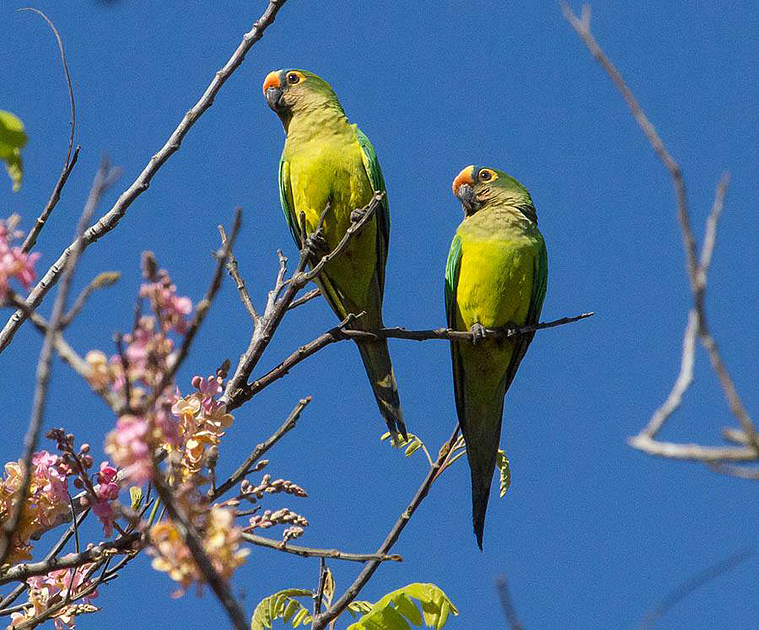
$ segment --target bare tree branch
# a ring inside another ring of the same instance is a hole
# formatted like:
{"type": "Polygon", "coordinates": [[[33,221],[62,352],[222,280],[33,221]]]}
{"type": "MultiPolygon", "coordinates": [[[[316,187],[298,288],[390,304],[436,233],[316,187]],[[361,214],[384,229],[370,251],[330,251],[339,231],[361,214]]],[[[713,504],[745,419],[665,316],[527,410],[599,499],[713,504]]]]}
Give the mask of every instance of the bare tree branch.
{"type": "Polygon", "coordinates": [[[229,380],[221,400],[227,404],[229,409],[233,409],[241,404],[239,397],[252,371],[257,364],[290,306],[300,291],[321,272],[326,263],[342,253],[351,241],[371,220],[384,197],[384,193],[376,192],[369,203],[357,213],[360,218],[353,222],[334,249],[312,265],[311,271],[305,272],[306,267],[317,254],[316,238],[321,232],[330,204],[326,206],[320,217],[316,230],[309,236],[305,235],[305,220],[301,224],[301,239],[302,245],[298,266],[291,278],[285,280],[287,260],[279,251],[280,267],[274,288],[270,291],[265,311],[255,328],[247,349],[240,359],[233,375],[229,380]]]}
{"type": "Polygon", "coordinates": [[[321,557],[362,563],[371,561],[384,562],[389,561],[400,562],[404,561],[401,555],[395,554],[390,555],[373,553],[365,554],[351,553],[345,552],[335,549],[324,549],[312,548],[294,545],[288,542],[279,541],[244,532],[241,536],[247,541],[256,545],[304,557],[321,557]]]}
{"type": "Polygon", "coordinates": [[[496,581],[496,588],[504,615],[509,625],[510,630],[524,630],[524,627],[518,618],[517,614],[512,602],[508,586],[508,581],[504,575],[499,575],[496,581]]]}
{"type": "Polygon", "coordinates": [[[68,312],[63,317],[61,321],[61,328],[66,328],[80,312],[92,292],[99,289],[109,287],[118,281],[121,276],[120,272],[110,271],[99,273],[84,289],[83,289],[68,312]]]}
{"type": "Polygon", "coordinates": [[[35,8],[25,7],[18,11],[30,11],[38,14],[44,19],[53,32],[59,49],[68,90],[71,112],[69,142],[61,173],[55,185],[51,196],[41,214],[27,236],[22,246],[22,251],[28,253],[35,244],[40,233],[55,206],[59,201],[61,192],[78,158],[80,148],[78,145],[73,155],[71,155],[74,141],[76,122],[76,107],[72,83],[69,71],[63,42],[57,29],[51,20],[41,11],[35,8]]]}
{"type": "MultiPolygon", "coordinates": [[[[382,555],[387,554],[397,540],[416,510],[427,495],[432,485],[444,467],[458,436],[459,428],[458,423],[451,437],[440,450],[437,460],[430,468],[425,478],[407,508],[403,511],[378,549],[377,554],[382,555]]],[[[380,565],[378,560],[369,561],[351,585],[337,601],[327,610],[315,617],[312,626],[313,630],[322,630],[334,619],[352,602],[380,565]]]]}
{"type": "Polygon", "coordinates": [[[265,453],[269,450],[287,433],[295,427],[302,411],[312,400],[311,395],[299,401],[284,422],[265,442],[258,444],[248,457],[227,480],[214,489],[208,491],[208,497],[211,501],[215,500],[221,496],[246,476],[265,453]]]}
{"type": "MultiPolygon", "coordinates": [[[[707,221],[700,260],[697,256],[697,247],[691,224],[684,181],[681,168],[668,151],[619,72],[601,49],[590,31],[590,6],[584,5],[579,19],[565,3],[561,3],[564,16],[592,54],[620,91],[634,118],[671,176],[676,193],[677,211],[686,258],[686,268],[693,298],[694,323],[690,317],[684,345],[680,374],[666,402],[657,410],[646,428],[639,435],[627,440],[630,444],[649,453],[678,458],[712,460],[718,450],[711,447],[667,444],[659,448],[651,439],[679,404],[683,394],[692,380],[692,334],[697,334],[710,359],[713,368],[719,380],[731,412],[738,420],[754,453],[754,459],[759,459],[759,437],[753,424],[742,403],[708,326],[704,301],[707,279],[707,274],[715,245],[717,223],[724,206],[724,200],[729,180],[727,174],[723,175],[718,185],[712,209],[707,221]]],[[[735,456],[735,449],[725,449],[726,453],[735,456]]]]}
{"type": "MultiPolygon", "coordinates": [[[[233,252],[232,248],[230,248],[226,267],[236,284],[236,287],[240,295],[241,299],[255,326],[259,322],[260,317],[255,308],[242,278],[239,273],[237,260],[233,252]]],[[[223,226],[219,225],[218,227],[221,237],[222,245],[226,245],[227,240],[227,236],[223,226]]]]}
{"type": "MultiPolygon", "coordinates": [[[[266,387],[287,374],[293,367],[329,345],[341,341],[351,339],[366,339],[371,340],[393,338],[420,341],[437,339],[442,340],[459,339],[472,341],[474,337],[471,332],[443,328],[420,330],[409,330],[399,327],[389,328],[367,331],[347,328],[356,317],[350,314],[345,320],[310,342],[301,346],[278,365],[263,376],[241,389],[230,400],[230,408],[238,407],[266,387]]],[[[594,316],[593,311],[579,315],[517,328],[485,329],[485,336],[492,338],[508,338],[540,330],[576,322],[594,316]]]]}
{"type": "Polygon", "coordinates": [[[686,597],[702,586],[731,570],[745,560],[753,555],[753,550],[748,548],[734,553],[681,584],[671,591],[663,601],[647,613],[638,625],[636,630],[646,630],[653,627],[663,615],[686,597]]]}
{"type": "Polygon", "coordinates": [[[169,516],[181,535],[201,573],[226,611],[233,626],[237,630],[248,630],[248,621],[242,608],[234,597],[228,584],[215,569],[206,553],[200,536],[180,507],[176,504],[172,491],[163,480],[156,463],[153,468],[155,472],[153,482],[155,487],[165,506],[169,516]]]}
{"type": "MultiPolygon", "coordinates": [[[[216,73],[200,99],[184,116],[163,146],[150,160],[136,180],[122,193],[112,208],[93,225],[85,231],[82,237],[67,247],[55,263],[51,266],[28,296],[26,303],[33,310],[37,308],[49,290],[58,282],[66,261],[77,247],[82,251],[115,228],[126,213],[131,204],[148,188],[153,177],[172,155],[179,150],[182,140],[204,112],[213,104],[214,99],[225,82],[242,63],[246,55],[256,42],[261,39],[266,29],[273,23],[278,12],[287,0],[271,0],[261,17],[243,37],[241,42],[226,64],[216,73]]],[[[0,353],[9,345],[18,329],[26,318],[25,312],[19,309],[10,318],[0,333],[0,353]]]]}
{"type": "Polygon", "coordinates": [[[132,550],[133,544],[141,539],[142,534],[138,532],[130,532],[112,541],[106,541],[78,553],[72,553],[59,557],[54,556],[38,562],[17,564],[9,569],[0,576],[0,585],[15,581],[22,581],[34,576],[44,575],[55,570],[79,567],[86,564],[102,559],[106,554],[128,550],[132,550]]]}

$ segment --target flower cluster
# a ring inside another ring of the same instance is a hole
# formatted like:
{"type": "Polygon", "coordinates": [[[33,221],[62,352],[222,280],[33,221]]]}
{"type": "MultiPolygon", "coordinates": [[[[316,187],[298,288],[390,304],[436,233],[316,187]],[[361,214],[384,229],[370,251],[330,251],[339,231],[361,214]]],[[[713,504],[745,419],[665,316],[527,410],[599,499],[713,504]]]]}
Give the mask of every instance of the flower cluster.
{"type": "MultiPolygon", "coordinates": [[[[158,316],[164,330],[175,330],[181,334],[185,333],[187,329],[187,323],[186,316],[192,311],[192,301],[186,297],[181,297],[176,294],[176,287],[172,282],[167,270],[161,270],[156,272],[151,282],[142,285],[139,292],[140,297],[149,299],[153,310],[158,316]]],[[[149,268],[147,264],[143,263],[144,268],[149,268]]]]}
{"type": "MultiPolygon", "coordinates": [[[[86,564],[74,569],[65,569],[53,571],[46,575],[28,578],[27,583],[29,587],[29,599],[28,606],[21,611],[12,613],[10,628],[14,628],[43,614],[49,609],[62,603],[68,598],[73,599],[78,599],[79,594],[92,587],[88,573],[93,564],[86,564]]],[[[84,613],[94,612],[98,609],[90,604],[91,600],[97,596],[97,589],[81,597],[82,603],[73,603],[60,609],[51,615],[54,620],[56,630],[75,629],[75,616],[84,613]]]]}
{"type": "MultiPolygon", "coordinates": [[[[31,558],[31,540],[59,524],[65,519],[70,507],[67,481],[72,472],[68,464],[60,457],[43,450],[33,454],[31,462],[32,467],[25,509],[14,533],[11,550],[8,557],[10,562],[31,558]]],[[[10,462],[5,465],[5,474],[0,487],[0,522],[7,522],[13,515],[20,497],[23,472],[23,459],[16,462],[10,462]]]]}
{"type": "Polygon", "coordinates": [[[117,482],[117,470],[106,462],[102,462],[97,477],[98,484],[94,486],[94,491],[98,501],[91,508],[103,525],[105,536],[110,537],[113,533],[113,523],[119,514],[118,505],[119,486],[117,482]]]}
{"type": "MultiPolygon", "coordinates": [[[[250,549],[240,549],[241,530],[234,525],[234,516],[232,510],[214,506],[203,515],[197,515],[193,522],[203,520],[202,528],[198,528],[201,532],[203,547],[213,567],[222,578],[228,580],[236,568],[242,565],[250,549]]],[[[149,533],[151,545],[147,552],[154,557],[152,564],[154,569],[168,573],[173,580],[179,583],[180,587],[172,596],[180,597],[190,585],[195,583],[199,590],[202,586],[203,577],[181,535],[173,523],[168,521],[153,526],[149,533]]]]}
{"type": "Polygon", "coordinates": [[[121,514],[117,503],[119,488],[117,481],[117,470],[107,462],[102,462],[99,471],[96,475],[97,484],[93,484],[89,472],[93,465],[89,444],[82,444],[77,452],[75,448],[75,439],[73,434],[67,433],[61,428],[54,428],[47,433],[47,437],[56,441],[58,450],[61,454],[60,459],[72,473],[76,475],[73,483],[76,488],[80,489],[84,488],[87,492],[80,498],[80,504],[85,507],[90,506],[103,525],[105,535],[109,537],[113,534],[114,521],[121,514]]]}
{"type": "Polygon", "coordinates": [[[159,447],[165,448],[179,468],[179,482],[191,481],[197,486],[208,482],[208,477],[202,472],[211,466],[212,455],[226,429],[231,425],[233,418],[226,410],[226,405],[217,401],[222,389],[222,377],[218,375],[205,378],[197,376],[191,380],[197,391],[186,396],[181,396],[177,393],[161,397],[152,411],[145,418],[126,414],[120,417],[115,428],[106,437],[105,451],[122,470],[123,476],[137,486],[150,479],[152,472],[152,453],[159,447]]]}
{"type": "Polygon", "coordinates": [[[202,475],[202,470],[209,467],[214,447],[218,446],[225,430],[231,425],[233,418],[226,410],[226,405],[218,401],[217,397],[222,391],[222,378],[218,376],[210,376],[206,379],[195,375],[191,382],[198,391],[177,400],[170,409],[178,421],[179,444],[177,449],[182,453],[181,468],[182,481],[192,481],[197,485],[207,484],[208,479],[202,475]]]}
{"type": "Polygon", "coordinates": [[[23,252],[21,247],[12,243],[21,237],[22,233],[16,229],[19,222],[19,215],[13,215],[5,220],[0,220],[0,300],[4,297],[8,289],[9,281],[14,277],[26,290],[36,277],[34,266],[41,255],[38,253],[27,254],[23,252]]]}

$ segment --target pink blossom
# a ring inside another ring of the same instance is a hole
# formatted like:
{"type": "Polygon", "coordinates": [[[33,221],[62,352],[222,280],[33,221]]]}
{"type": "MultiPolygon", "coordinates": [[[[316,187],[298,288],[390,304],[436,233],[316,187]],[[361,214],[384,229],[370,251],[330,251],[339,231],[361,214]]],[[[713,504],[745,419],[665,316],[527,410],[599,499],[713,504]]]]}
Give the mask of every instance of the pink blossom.
{"type": "Polygon", "coordinates": [[[109,433],[106,438],[105,451],[122,470],[124,477],[136,485],[140,485],[151,478],[152,472],[152,465],[150,449],[147,443],[148,424],[145,418],[127,415],[123,415],[117,422],[116,428],[109,433]]]}
{"type": "Polygon", "coordinates": [[[113,524],[117,514],[114,503],[118,499],[119,487],[116,482],[117,476],[117,470],[106,461],[101,463],[100,470],[97,475],[98,484],[94,486],[98,500],[91,508],[103,525],[105,536],[110,537],[113,533],[113,524]]]}

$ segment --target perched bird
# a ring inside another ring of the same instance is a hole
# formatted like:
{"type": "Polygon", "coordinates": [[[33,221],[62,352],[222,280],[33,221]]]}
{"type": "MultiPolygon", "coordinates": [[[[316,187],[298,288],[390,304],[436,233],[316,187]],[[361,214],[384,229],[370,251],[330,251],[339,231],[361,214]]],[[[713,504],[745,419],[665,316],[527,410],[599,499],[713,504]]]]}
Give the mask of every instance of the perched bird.
{"type": "Polygon", "coordinates": [[[508,326],[518,327],[538,323],[546,290],[547,272],[547,254],[543,238],[537,226],[537,216],[528,190],[519,182],[500,170],[469,165],[461,171],[453,182],[453,192],[462,204],[465,217],[455,233],[446,266],[445,295],[448,328],[473,332],[474,340],[451,340],[451,352],[456,406],[471,471],[474,532],[481,550],[485,516],[498,448],[505,395],[533,337],[532,333],[509,339],[486,338],[484,330],[508,326]]]}
{"type": "MultiPolygon", "coordinates": [[[[270,72],[264,81],[263,92],[267,102],[279,117],[284,127],[286,138],[279,166],[279,187],[281,204],[289,227],[298,246],[303,247],[299,226],[300,216],[304,213],[308,234],[313,233],[326,206],[330,206],[325,217],[321,245],[325,253],[334,249],[352,223],[352,214],[369,203],[375,191],[384,193],[386,188],[375,150],[368,138],[355,124],[350,124],[331,86],[319,76],[304,70],[291,69],[270,72]]],[[[386,195],[368,225],[350,242],[346,250],[327,264],[316,280],[322,294],[341,321],[349,314],[366,313],[351,325],[359,329],[375,329],[383,327],[382,306],[390,224],[388,201],[386,195]]],[[[380,411],[391,433],[407,436],[396,383],[386,340],[362,341],[357,344],[380,411]]]]}

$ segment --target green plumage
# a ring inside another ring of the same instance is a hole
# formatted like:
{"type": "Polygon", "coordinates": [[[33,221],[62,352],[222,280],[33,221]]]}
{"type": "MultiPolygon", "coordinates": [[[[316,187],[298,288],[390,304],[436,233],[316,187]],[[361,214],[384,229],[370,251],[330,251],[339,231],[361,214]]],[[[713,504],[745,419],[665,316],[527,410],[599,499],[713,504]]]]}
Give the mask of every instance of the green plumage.
{"type": "MultiPolygon", "coordinates": [[[[463,170],[462,175],[470,185],[472,206],[466,208],[467,215],[456,231],[446,266],[445,296],[448,327],[468,331],[477,324],[485,328],[528,325],[538,322],[546,290],[547,254],[542,236],[537,227],[537,217],[528,192],[520,183],[501,171],[471,167],[471,177],[463,170]],[[479,178],[482,171],[489,171],[489,182],[479,178]]],[[[474,344],[468,341],[451,341],[451,347],[456,407],[466,446],[472,481],[473,521],[478,544],[482,548],[484,521],[500,437],[504,397],[534,335],[530,334],[513,339],[486,339],[474,344]]]]}
{"type": "MultiPolygon", "coordinates": [[[[385,192],[385,183],[374,148],[365,134],[349,122],[331,87],[317,75],[300,69],[279,72],[282,98],[275,108],[285,127],[286,139],[279,167],[280,199],[288,225],[297,244],[302,246],[298,223],[303,212],[309,234],[316,229],[321,214],[329,202],[330,208],[324,223],[323,234],[327,249],[333,250],[351,224],[351,212],[367,205],[376,191],[385,192]],[[295,83],[290,82],[292,77],[299,77],[295,83]]],[[[386,194],[379,209],[369,223],[341,255],[328,263],[316,281],[326,300],[341,320],[349,314],[366,313],[351,325],[360,329],[383,328],[382,306],[390,224],[388,203],[386,194]]],[[[360,353],[381,413],[391,433],[407,435],[386,340],[358,342],[360,353]]]]}

